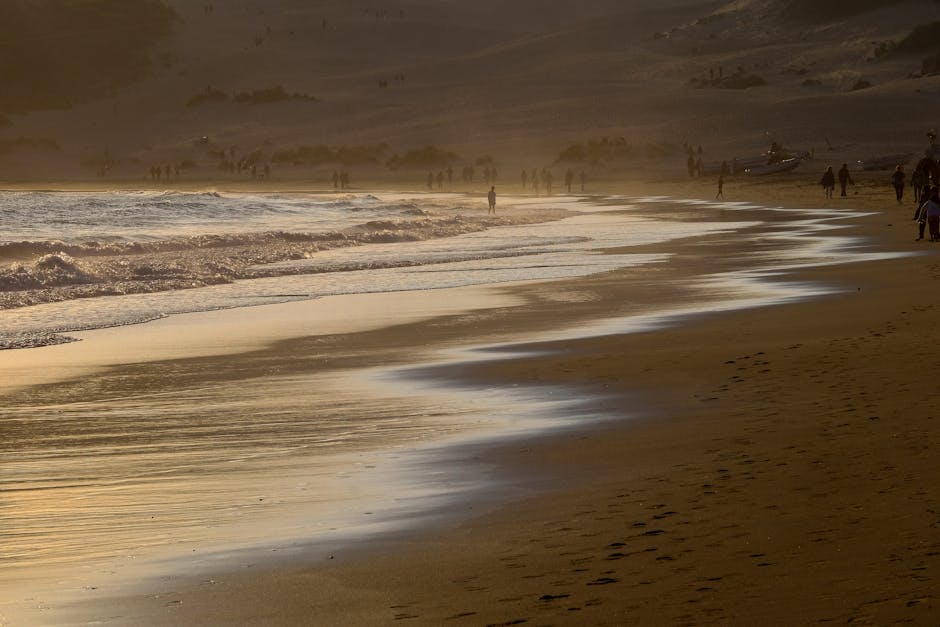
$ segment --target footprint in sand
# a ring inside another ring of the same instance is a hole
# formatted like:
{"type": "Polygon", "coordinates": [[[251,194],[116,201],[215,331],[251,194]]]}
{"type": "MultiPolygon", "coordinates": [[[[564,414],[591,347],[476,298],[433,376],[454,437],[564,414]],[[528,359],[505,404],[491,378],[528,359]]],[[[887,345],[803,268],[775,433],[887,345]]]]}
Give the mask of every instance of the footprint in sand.
{"type": "Polygon", "coordinates": [[[619,579],[608,577],[602,577],[593,581],[586,584],[586,585],[591,586],[607,585],[619,582],[619,579]]]}

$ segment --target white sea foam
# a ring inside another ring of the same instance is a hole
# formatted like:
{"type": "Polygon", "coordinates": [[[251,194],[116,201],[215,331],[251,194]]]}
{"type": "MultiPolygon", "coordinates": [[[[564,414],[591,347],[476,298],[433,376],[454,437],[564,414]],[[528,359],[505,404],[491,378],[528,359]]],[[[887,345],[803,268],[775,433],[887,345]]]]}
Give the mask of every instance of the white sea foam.
{"type": "Polygon", "coordinates": [[[624,252],[629,247],[743,225],[716,222],[674,223],[628,215],[629,204],[591,205],[574,198],[502,200],[500,216],[488,216],[479,202],[457,195],[251,195],[119,192],[101,194],[4,192],[2,198],[4,229],[0,243],[0,348],[24,348],[67,341],[69,331],[137,323],[177,313],[254,305],[340,294],[439,288],[511,281],[573,277],[658,261],[662,256],[624,252]],[[604,249],[621,249],[618,254],[599,254],[604,249]]]}

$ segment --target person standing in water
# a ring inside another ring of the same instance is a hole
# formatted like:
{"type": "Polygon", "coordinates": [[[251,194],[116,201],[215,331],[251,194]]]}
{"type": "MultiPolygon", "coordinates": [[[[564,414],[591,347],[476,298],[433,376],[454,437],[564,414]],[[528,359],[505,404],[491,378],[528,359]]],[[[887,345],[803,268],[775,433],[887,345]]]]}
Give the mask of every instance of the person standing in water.
{"type": "Polygon", "coordinates": [[[495,186],[492,186],[487,196],[488,198],[488,214],[491,213],[495,215],[496,211],[496,199],[495,186]]]}

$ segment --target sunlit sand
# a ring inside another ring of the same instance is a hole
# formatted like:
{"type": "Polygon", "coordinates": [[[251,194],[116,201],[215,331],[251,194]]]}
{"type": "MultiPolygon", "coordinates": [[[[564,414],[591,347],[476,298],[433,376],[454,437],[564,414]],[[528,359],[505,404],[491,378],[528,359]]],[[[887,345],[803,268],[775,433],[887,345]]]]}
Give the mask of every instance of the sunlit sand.
{"type": "Polygon", "coordinates": [[[936,623],[938,437],[934,409],[937,245],[917,239],[911,173],[930,145],[939,89],[936,3],[813,2],[456,2],[356,8],[347,2],[141,3],[130,1],[80,20],[81,3],[28,23],[39,4],[22,3],[8,13],[6,86],[0,104],[0,346],[48,346],[0,352],[0,625],[367,625],[936,623]],[[845,163],[852,175],[844,195],[824,191],[820,177],[845,163]],[[903,199],[896,199],[891,176],[899,164],[908,178],[903,199]],[[496,187],[495,215],[487,212],[489,188],[496,187]]]}

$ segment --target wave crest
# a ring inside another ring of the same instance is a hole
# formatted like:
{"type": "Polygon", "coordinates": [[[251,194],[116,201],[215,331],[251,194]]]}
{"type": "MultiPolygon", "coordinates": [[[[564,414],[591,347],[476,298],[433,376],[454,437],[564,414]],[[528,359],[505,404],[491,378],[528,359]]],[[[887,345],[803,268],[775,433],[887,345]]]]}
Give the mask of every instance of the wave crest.
{"type": "Polygon", "coordinates": [[[362,263],[325,269],[310,267],[300,270],[283,266],[284,262],[315,258],[322,251],[372,244],[393,244],[451,237],[484,230],[492,226],[511,223],[509,218],[451,216],[396,218],[369,221],[344,231],[298,232],[281,231],[209,234],[149,242],[91,241],[68,245],[60,241],[28,242],[9,242],[0,244],[0,258],[18,259],[4,268],[0,265],[0,308],[8,309],[36,304],[97,296],[148,293],[230,283],[238,280],[305,272],[344,271],[362,267],[362,263]]]}

